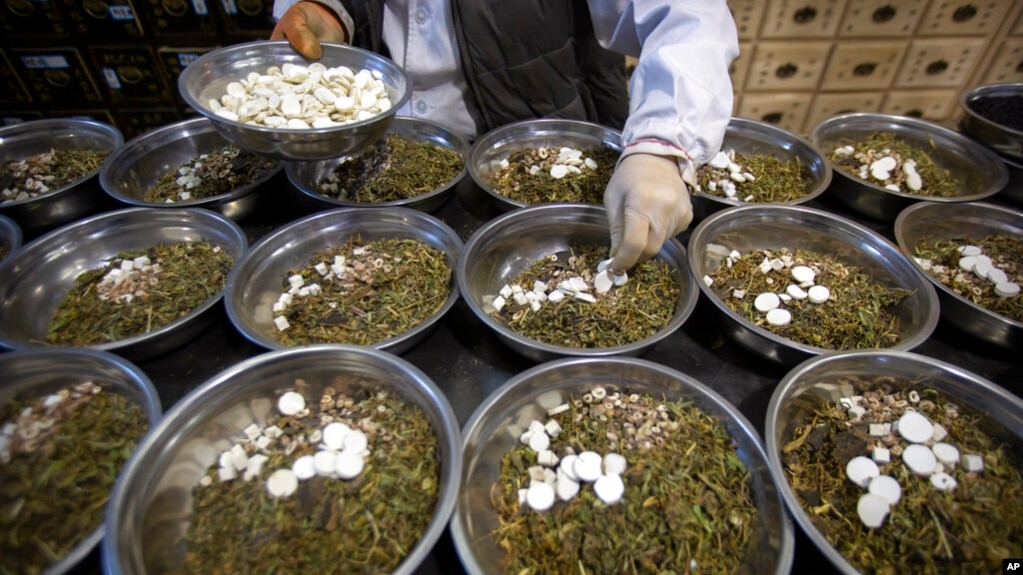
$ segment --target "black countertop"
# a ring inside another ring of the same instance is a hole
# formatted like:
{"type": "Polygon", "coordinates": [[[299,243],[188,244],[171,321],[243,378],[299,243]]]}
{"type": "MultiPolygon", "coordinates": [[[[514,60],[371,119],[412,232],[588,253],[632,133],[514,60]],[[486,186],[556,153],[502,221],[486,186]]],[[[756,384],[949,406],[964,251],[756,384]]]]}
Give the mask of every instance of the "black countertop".
{"type": "MultiPolygon", "coordinates": [[[[722,395],[746,416],[762,436],[768,403],[777,383],[792,367],[775,363],[745,349],[723,335],[711,304],[702,298],[682,328],[641,356],[692,376],[722,395]]],[[[536,364],[514,352],[474,316],[470,308],[460,299],[426,339],[401,356],[418,367],[444,391],[462,426],[478,405],[507,379],[536,364]]],[[[232,326],[222,308],[212,326],[188,344],[160,356],[135,362],[151,379],[159,393],[164,409],[168,410],[187,393],[226,368],[266,350],[246,340],[232,326]]],[[[1019,383],[1021,360],[1012,351],[996,348],[975,339],[942,321],[929,339],[912,351],[960,366],[1023,396],[1023,384],[1019,383]]],[[[293,188],[283,176],[269,182],[264,205],[240,223],[252,244],[274,229],[322,209],[293,188]]],[[[467,181],[434,215],[446,222],[465,240],[497,212],[483,202],[467,181]]],[[[418,572],[422,574],[464,574],[449,534],[445,533],[418,572]]],[[[795,523],[796,537],[794,573],[834,571],[795,523]]],[[[866,220],[849,213],[829,199],[826,194],[808,205],[838,213],[862,224],[893,240],[891,224],[866,220]]],[[[100,573],[98,550],[80,566],[80,573],[100,573]]],[[[677,238],[686,246],[690,234],[686,231],[677,238]]]]}

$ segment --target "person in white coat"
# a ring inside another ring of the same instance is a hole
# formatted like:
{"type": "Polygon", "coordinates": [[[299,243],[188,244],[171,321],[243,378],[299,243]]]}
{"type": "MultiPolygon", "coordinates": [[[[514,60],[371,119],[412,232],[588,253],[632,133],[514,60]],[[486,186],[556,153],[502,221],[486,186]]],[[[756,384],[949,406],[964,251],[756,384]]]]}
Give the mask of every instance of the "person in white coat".
{"type": "Polygon", "coordinates": [[[321,42],[348,43],[384,53],[411,74],[412,96],[399,114],[434,120],[471,140],[497,124],[533,117],[574,117],[621,128],[623,152],[603,197],[610,225],[612,271],[619,274],[658,252],[664,243],[687,228],[693,219],[688,186],[695,186],[695,170],[718,153],[732,110],[733,95],[728,66],[738,55],[737,30],[725,0],[531,0],[396,0],[275,0],[274,15],[278,22],[270,39],[287,39],[297,51],[314,60],[322,56],[321,42]],[[621,73],[622,92],[616,92],[614,66],[605,55],[613,53],[622,67],[625,54],[639,58],[626,93],[621,73]]]}

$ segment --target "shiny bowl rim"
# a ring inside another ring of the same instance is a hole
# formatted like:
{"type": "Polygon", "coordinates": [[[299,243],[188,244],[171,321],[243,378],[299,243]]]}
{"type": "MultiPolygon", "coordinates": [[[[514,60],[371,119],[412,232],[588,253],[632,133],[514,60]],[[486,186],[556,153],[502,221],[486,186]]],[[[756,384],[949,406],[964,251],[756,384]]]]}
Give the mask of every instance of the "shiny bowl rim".
{"type": "Polygon", "coordinates": [[[7,246],[9,250],[7,257],[9,257],[24,244],[24,234],[17,222],[0,212],[0,237],[11,241],[7,246]]]}
{"type": "Polygon", "coordinates": [[[785,475],[777,444],[773,438],[777,433],[778,421],[783,399],[788,399],[789,392],[806,373],[832,362],[871,360],[895,360],[909,365],[920,364],[953,376],[969,383],[1014,405],[1023,414],[1023,400],[989,380],[966,369],[940,359],[905,350],[855,350],[829,353],[807,359],[794,367],[778,382],[769,401],[765,421],[764,442],[769,462],[770,473],[774,478],[786,508],[816,549],[836,567],[846,575],[859,575],[860,571],[852,566],[821,534],[795,499],[789,482],[785,475]]]}
{"type": "MultiPolygon", "coordinates": [[[[692,390],[720,408],[725,413],[741,428],[747,432],[750,440],[756,446],[758,455],[767,466],[768,476],[775,482],[763,440],[752,424],[735,405],[728,401],[719,393],[696,378],[666,365],[643,358],[624,356],[581,357],[576,356],[553,359],[533,366],[513,376],[492,392],[476,407],[462,428],[462,460],[468,452],[467,442],[475,429],[484,424],[486,418],[495,417],[491,412],[498,402],[513,394],[526,382],[540,374],[559,371],[564,368],[580,365],[603,365],[614,364],[638,367],[667,376],[683,383],[684,387],[692,390]]],[[[795,531],[791,517],[786,512],[786,503],[781,496],[781,488],[777,486],[779,500],[781,531],[780,554],[776,574],[788,573],[795,558],[795,531]]],[[[468,530],[463,524],[456,504],[450,519],[450,529],[457,554],[470,572],[479,573],[478,562],[474,553],[472,542],[467,539],[468,530]]],[[[465,467],[463,460],[463,474],[459,482],[459,489],[464,479],[465,467]]]]}
{"type": "MultiPolygon", "coordinates": [[[[146,405],[140,405],[147,419],[149,429],[137,442],[132,454],[124,463],[118,473],[118,477],[126,469],[138,448],[150,436],[150,431],[159,426],[163,418],[163,408],[158,391],[149,376],[140,368],[129,360],[110,352],[92,348],[52,347],[14,350],[0,355],[0,365],[24,357],[76,357],[94,360],[116,368],[138,389],[146,400],[146,405]]],[[[105,540],[106,528],[105,516],[98,525],[60,560],[46,569],[45,575],[60,575],[70,572],[105,540]]],[[[112,500],[116,482],[108,494],[107,505],[112,500]]]]}
{"type": "Polygon", "coordinates": [[[480,136],[471,146],[466,159],[466,163],[468,174],[476,186],[485,192],[488,197],[500,205],[514,209],[565,202],[547,202],[539,204],[529,204],[507,197],[493,190],[491,186],[483,182],[478,172],[479,155],[492,147],[493,141],[502,137],[509,132],[521,129],[528,126],[537,126],[547,128],[542,133],[556,135],[562,134],[571,136],[579,134],[570,128],[583,128],[598,129],[610,136],[617,136],[619,140],[618,148],[612,148],[621,153],[624,149],[620,141],[622,134],[620,130],[591,121],[563,118],[534,118],[514,122],[500,126],[480,136]]]}
{"type": "MultiPolygon", "coordinates": [[[[377,203],[359,202],[343,200],[328,197],[299,182],[295,174],[299,164],[306,163],[301,161],[288,161],[284,163],[284,169],[290,183],[301,193],[313,199],[326,202],[339,207],[396,207],[413,205],[419,202],[432,199],[450,192],[464,179],[468,172],[468,157],[471,147],[466,139],[438,122],[411,116],[395,115],[391,124],[391,128],[400,123],[429,126],[440,130],[456,144],[455,146],[443,146],[458,152],[463,158],[463,163],[461,171],[445,185],[428,192],[409,198],[377,203]]],[[[314,163],[330,160],[313,160],[307,163],[314,163]]],[[[383,139],[391,132],[390,126],[383,139]]]]}
{"type": "Polygon", "coordinates": [[[2,208],[25,206],[32,203],[64,195],[76,187],[101,173],[105,161],[124,145],[125,140],[122,132],[112,124],[91,119],[85,118],[67,117],[69,118],[52,118],[28,121],[0,128],[0,146],[6,134],[33,128],[59,128],[68,124],[72,127],[90,127],[97,133],[104,133],[108,137],[112,138],[112,146],[108,155],[96,170],[64,186],[33,197],[20,200],[13,200],[2,204],[2,208]]]}
{"type": "MultiPolygon", "coordinates": [[[[721,219],[741,217],[750,212],[761,210],[784,212],[792,212],[798,215],[807,214],[833,221],[849,228],[862,238],[868,238],[885,246],[890,251],[901,253],[898,246],[880,234],[852,220],[821,209],[800,205],[772,204],[750,205],[723,210],[711,215],[695,227],[688,243],[691,249],[695,242],[702,239],[706,229],[721,219]]],[[[703,282],[697,282],[700,292],[719,310],[746,330],[760,338],[765,339],[773,346],[781,346],[787,349],[810,355],[822,355],[845,350],[834,350],[801,343],[780,336],[762,327],[756,325],[732,310],[703,282]]],[[[931,336],[939,321],[939,304],[936,292],[929,282],[922,280],[912,263],[906,262],[907,268],[919,280],[916,292],[923,294],[929,308],[933,310],[920,330],[912,336],[884,349],[889,350],[909,350],[921,345],[931,336]]],[[[689,257],[691,276],[696,274],[694,259],[689,257]]]]}
{"type": "MultiPolygon", "coordinates": [[[[149,140],[185,129],[196,127],[202,132],[213,132],[224,138],[224,144],[238,146],[220,134],[213,123],[208,117],[200,116],[177,121],[162,126],[139,135],[126,142],[107,157],[99,172],[100,184],[104,191],[115,199],[128,205],[140,207],[157,207],[163,209],[177,207],[206,207],[247,196],[280,172],[284,167],[283,161],[276,159],[276,166],[262,177],[234,190],[214,196],[191,200],[177,200],[171,203],[150,201],[122,194],[110,180],[110,170],[113,163],[125,155],[134,152],[135,148],[149,140]]],[[[126,168],[132,168],[135,164],[129,164],[126,168]]]]}
{"type": "MultiPolygon", "coordinates": [[[[266,365],[299,356],[317,357],[322,354],[347,353],[365,357],[393,369],[400,370],[403,378],[416,384],[432,398],[444,424],[442,429],[436,429],[438,444],[448,443],[452,453],[460,453],[461,433],[454,410],[446,396],[433,380],[414,364],[397,355],[369,347],[344,344],[317,344],[308,346],[267,351],[232,365],[212,376],[190,391],[172,406],[136,447],[135,451],[124,467],[111,493],[103,527],[114,534],[122,522],[119,511],[125,501],[134,495],[128,491],[141,465],[140,461],[146,454],[159,448],[168,449],[162,441],[172,427],[186,428],[193,424],[197,413],[203,413],[203,406],[212,394],[216,399],[219,389],[226,386],[239,376],[266,365]]],[[[410,575],[429,554],[446,528],[455,506],[462,469],[461,457],[452,457],[446,474],[442,468],[440,480],[441,484],[447,479],[448,483],[438,494],[437,504],[427,527],[416,544],[399,565],[395,575],[410,575]]],[[[119,549],[115,537],[103,537],[102,560],[105,573],[122,575],[119,549]]]]}
{"type": "Polygon", "coordinates": [[[819,183],[808,193],[795,199],[781,202],[745,202],[711,194],[698,189],[690,189],[693,196],[720,204],[725,207],[736,206],[743,206],[751,204],[764,205],[776,204],[781,205],[799,205],[815,199],[823,194],[829,187],[833,178],[833,167],[830,161],[806,138],[771,123],[737,116],[733,116],[728,124],[742,127],[749,126],[755,127],[763,131],[774,133],[779,136],[784,136],[790,143],[802,146],[819,159],[824,167],[824,174],[819,183]]]}
{"type": "MultiPolygon", "coordinates": [[[[102,227],[104,221],[124,217],[140,218],[148,213],[157,218],[179,212],[190,217],[188,221],[201,222],[195,218],[204,218],[208,223],[201,228],[209,228],[209,223],[215,223],[222,228],[226,235],[231,235],[236,242],[233,247],[238,249],[239,255],[235,260],[232,270],[245,255],[249,248],[247,236],[239,225],[225,216],[206,208],[192,207],[170,208],[129,207],[90,216],[58,228],[31,241],[9,257],[0,262],[0,275],[5,274],[7,267],[12,267],[17,260],[36,250],[44,249],[48,243],[56,242],[63,235],[84,228],[102,227]]],[[[224,288],[185,315],[153,331],[106,343],[75,348],[80,349],[91,349],[114,352],[161,338],[192,322],[197,318],[221,303],[226,293],[227,283],[224,288]]],[[[23,340],[13,340],[0,328],[0,349],[5,348],[13,350],[43,348],[48,346],[34,345],[23,340]]]]}
{"type": "MultiPolygon", "coordinates": [[[[953,203],[981,200],[994,195],[1001,191],[1008,182],[1008,171],[995,152],[959,132],[930,121],[901,115],[865,112],[850,112],[832,116],[818,123],[811,131],[810,140],[815,148],[819,148],[821,131],[847,120],[857,121],[863,119],[879,120],[883,123],[889,123],[923,132],[936,132],[955,142],[963,149],[985,158],[997,174],[985,191],[969,195],[960,195],[952,197],[933,196],[890,190],[866,180],[860,179],[832,166],[832,172],[854,184],[871,191],[908,200],[953,203]]],[[[830,154],[821,154],[829,164],[833,163],[830,154]]]]}
{"type": "Polygon", "coordinates": [[[201,55],[181,72],[178,78],[178,90],[185,102],[198,113],[212,121],[242,132],[261,135],[267,134],[316,137],[349,131],[372,125],[388,116],[393,117],[398,109],[410,100],[412,91],[412,80],[408,72],[391,60],[371,51],[347,44],[321,42],[325,57],[329,57],[329,52],[336,51],[356,53],[369,61],[383,63],[394,72],[404,78],[406,89],[387,111],[381,112],[367,119],[325,128],[273,128],[230,120],[214,113],[205,105],[199,102],[187,85],[198,72],[200,65],[236,52],[254,49],[272,53],[277,48],[290,48],[297,58],[308,60],[292,48],[288,40],[255,40],[216,48],[201,55]]]}
{"type": "Polygon", "coordinates": [[[1023,226],[1023,213],[1006,207],[984,202],[969,202],[953,204],[924,202],[918,202],[902,210],[897,217],[893,228],[897,244],[920,274],[924,275],[938,292],[952,297],[961,303],[968,305],[971,310],[997,322],[1023,329],[1023,323],[992,311],[971,301],[963,296],[957,293],[925,271],[912,255],[912,246],[905,245],[904,232],[908,220],[912,218],[916,212],[926,210],[935,210],[963,206],[974,207],[989,211],[999,212],[1014,216],[1021,220],[1019,225],[1023,226]]]}
{"type": "MultiPolygon", "coordinates": [[[[310,346],[286,346],[278,341],[272,341],[248,329],[248,324],[240,317],[232,304],[237,286],[241,280],[239,276],[244,264],[257,257],[272,244],[292,234],[295,228],[314,223],[318,220],[329,220],[363,214],[374,216],[395,214],[429,223],[444,233],[445,237],[459,248],[455,253],[445,252],[445,256],[455,264],[464,250],[464,245],[457,233],[445,222],[436,216],[406,206],[339,208],[318,212],[295,220],[269,233],[249,248],[232,269],[224,289],[224,306],[230,323],[247,340],[268,350],[279,351],[310,346]]],[[[425,320],[411,329],[394,337],[365,346],[390,353],[388,349],[400,345],[421,335],[436,326],[457,302],[461,296],[458,284],[453,276],[451,293],[440,308],[425,320]]],[[[313,345],[352,345],[337,343],[318,343],[313,345]]],[[[455,275],[456,266],[452,265],[451,274],[455,275]]]]}
{"type": "Polygon", "coordinates": [[[665,242],[679,251],[683,260],[678,267],[684,282],[680,287],[687,292],[682,295],[681,308],[666,325],[648,337],[620,346],[601,348],[577,348],[555,345],[527,338],[496,321],[486,313],[475,299],[470,296],[466,278],[470,271],[469,255],[495,230],[503,226],[510,220],[538,220],[548,211],[560,212],[573,210],[585,216],[587,212],[606,214],[604,206],[582,203],[543,203],[510,211],[487,222],[477,229],[465,243],[457,263],[456,274],[459,291],[475,316],[501,338],[513,342],[514,346],[530,349],[547,356],[603,357],[632,354],[646,349],[673,334],[689,319],[698,302],[699,292],[696,288],[697,282],[689,270],[687,249],[675,237],[665,242]]]}

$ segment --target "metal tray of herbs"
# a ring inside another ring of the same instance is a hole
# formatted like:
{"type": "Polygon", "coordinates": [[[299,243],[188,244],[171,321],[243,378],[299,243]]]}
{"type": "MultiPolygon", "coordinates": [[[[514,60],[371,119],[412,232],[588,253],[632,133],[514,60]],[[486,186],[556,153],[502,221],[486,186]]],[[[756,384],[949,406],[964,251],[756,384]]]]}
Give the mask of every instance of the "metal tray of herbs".
{"type": "Polygon", "coordinates": [[[405,206],[429,213],[439,209],[452,195],[467,172],[466,161],[470,148],[465,139],[435,122],[400,116],[394,119],[383,138],[371,147],[342,157],[312,162],[288,162],[286,166],[287,178],[297,189],[327,209],[347,207],[405,206]]]}
{"type": "Polygon", "coordinates": [[[844,575],[892,572],[923,573],[973,573],[986,571],[1003,556],[1019,556],[1023,551],[1019,534],[1023,529],[1023,400],[1006,389],[959,367],[934,358],[903,351],[884,350],[851,352],[818,356],[796,366],[780,381],[768,404],[765,439],[770,468],[790,512],[813,545],[844,575]]]}
{"type": "Polygon", "coordinates": [[[532,572],[638,573],[681,572],[787,574],[792,566],[794,543],[793,528],[770,472],[759,434],[737,409],[697,380],[654,362],[628,356],[550,360],[515,376],[494,392],[472,414],[463,429],[463,478],[450,528],[456,549],[468,573],[475,575],[532,572]],[[589,473],[580,469],[580,460],[588,460],[589,473]],[[622,456],[612,465],[613,453],[622,456]]]}
{"type": "Polygon", "coordinates": [[[160,354],[185,343],[211,324],[224,291],[230,266],[239,260],[249,245],[243,231],[234,222],[214,212],[195,208],[162,209],[154,208],[128,208],[98,215],[58,229],[26,245],[0,264],[0,296],[6,303],[0,310],[0,346],[13,349],[55,345],[67,345],[113,351],[135,360],[160,354]],[[160,260],[152,255],[154,250],[167,259],[164,267],[153,266],[160,260]]]}
{"type": "Polygon", "coordinates": [[[724,319],[723,331],[747,349],[786,365],[826,352],[878,348],[909,350],[923,343],[935,329],[939,315],[938,299],[934,289],[892,242],[862,225],[828,212],[803,206],[768,205],[739,207],[721,211],[702,221],[691,233],[688,246],[690,269],[704,295],[724,319]]]}
{"type": "Polygon", "coordinates": [[[145,133],[129,141],[110,156],[100,171],[100,184],[109,195],[127,205],[158,208],[177,207],[195,207],[211,209],[233,219],[242,219],[252,213],[272,190],[268,182],[284,168],[281,161],[242,150],[218,132],[209,119],[200,117],[173,123],[145,133]]]}
{"type": "Polygon", "coordinates": [[[1015,210],[987,203],[942,204],[923,202],[906,208],[895,221],[894,234],[900,248],[935,287],[939,296],[942,319],[983,341],[1012,349],[1023,349],[1023,296],[1019,293],[1023,282],[1023,214],[1015,210]]]}

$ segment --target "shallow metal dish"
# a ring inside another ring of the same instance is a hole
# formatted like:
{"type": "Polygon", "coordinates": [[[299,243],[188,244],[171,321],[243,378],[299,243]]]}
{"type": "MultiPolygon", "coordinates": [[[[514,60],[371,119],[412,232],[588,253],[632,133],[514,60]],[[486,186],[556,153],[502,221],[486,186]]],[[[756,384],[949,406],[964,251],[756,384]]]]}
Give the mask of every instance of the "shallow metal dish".
{"type": "MultiPolygon", "coordinates": [[[[1016,439],[1016,453],[1023,444],[1023,400],[991,382],[958,367],[937,359],[903,351],[884,350],[849,352],[824,355],[810,359],[796,366],[782,379],[772,395],[768,408],[765,429],[765,441],[771,472],[789,510],[802,530],[825,557],[844,575],[856,575],[861,572],[852,565],[831,545],[802,508],[785,473],[782,450],[793,438],[797,427],[811,423],[814,413],[824,402],[835,402],[849,393],[840,391],[840,384],[845,383],[857,394],[863,391],[863,382],[852,381],[856,377],[871,377],[904,378],[935,389],[957,400],[957,404],[971,407],[1006,428],[1016,439]]],[[[903,565],[903,560],[895,559],[893,565],[903,565]]]]}
{"type": "Polygon", "coordinates": [[[931,275],[912,257],[916,249],[921,243],[958,238],[980,238],[996,234],[1023,238],[1023,213],[997,205],[981,203],[942,204],[922,202],[905,209],[895,221],[894,230],[896,241],[901,249],[918,269],[935,287],[939,298],[942,318],[964,331],[983,341],[1014,349],[1023,349],[1023,324],[989,310],[956,293],[931,275]]]}
{"type": "Polygon", "coordinates": [[[959,133],[934,123],[905,116],[865,113],[847,113],[828,118],[812,130],[811,141],[821,154],[831,162],[834,175],[829,191],[839,201],[855,211],[881,221],[893,221],[901,210],[918,201],[929,201],[947,203],[977,201],[994,195],[1007,185],[1008,176],[1005,166],[993,151],[959,133]],[[959,195],[952,197],[937,197],[893,191],[859,178],[835,166],[830,159],[835,148],[844,145],[855,145],[875,134],[884,132],[895,134],[901,140],[919,150],[926,151],[936,165],[948,171],[959,183],[959,195]]]}
{"type": "MultiPolygon", "coordinates": [[[[463,475],[450,527],[455,547],[467,572],[473,575],[504,573],[499,566],[503,551],[490,535],[499,523],[491,502],[491,486],[499,480],[502,457],[519,439],[507,430],[513,425],[537,419],[547,421],[546,408],[563,402],[570,394],[579,397],[596,385],[601,385],[610,391],[627,388],[635,392],[653,394],[671,400],[684,400],[721,421],[732,437],[738,449],[738,454],[750,473],[750,492],[758,511],[749,546],[743,556],[743,572],[787,574],[793,560],[794,539],[793,528],[769,469],[766,455],[756,430],[737,409],[712,390],[694,378],[651,361],[625,357],[601,358],[566,358],[538,365],[513,377],[488,397],[473,413],[463,428],[463,475]]],[[[735,549],[721,549],[723,553],[736,553],[735,549]]]]}
{"type": "Polygon", "coordinates": [[[607,147],[618,152],[622,150],[621,135],[619,131],[594,123],[576,120],[558,119],[536,119],[517,122],[497,128],[485,134],[474,143],[469,153],[468,170],[471,178],[476,187],[484,192],[486,199],[502,212],[527,206],[524,202],[514,200],[495,191],[491,186],[494,175],[501,168],[500,163],[515,152],[553,146],[580,149],[607,147]]]}
{"type": "MultiPolygon", "coordinates": [[[[2,380],[0,387],[0,407],[21,394],[29,398],[46,396],[70,385],[91,381],[107,390],[124,395],[140,407],[148,422],[150,429],[154,428],[162,417],[162,408],[158,393],[148,376],[133,364],[114,354],[98,350],[77,348],[53,348],[24,350],[0,354],[0,372],[2,380]]],[[[101,523],[67,554],[45,571],[46,575],[58,575],[71,572],[87,557],[100,542],[104,535],[104,525],[101,523]]]]}
{"type": "Polygon", "coordinates": [[[23,242],[23,235],[21,230],[15,221],[5,216],[0,215],[0,248],[6,249],[6,255],[0,255],[0,262],[13,254],[16,250],[20,248],[23,242]]]}
{"type": "MultiPolygon", "coordinates": [[[[0,346],[13,349],[44,346],[53,313],[80,274],[100,267],[120,252],[147,248],[162,243],[206,240],[218,244],[233,256],[237,265],[248,245],[244,232],[233,221],[213,212],[196,208],[161,209],[153,208],[127,208],[93,216],[54,231],[24,246],[10,258],[0,263],[0,299],[6,303],[0,309],[0,346]]],[[[150,332],[121,340],[89,347],[118,353],[135,360],[163,353],[192,339],[213,322],[223,291],[181,318],[150,332]]]]}
{"type": "Polygon", "coordinates": [[[192,200],[178,200],[172,203],[148,201],[143,197],[164,175],[201,155],[232,144],[218,132],[209,118],[199,117],[173,123],[145,133],[129,141],[110,156],[100,171],[100,183],[105,191],[119,201],[132,206],[159,208],[199,207],[213,210],[233,219],[242,219],[252,213],[267,194],[262,192],[272,192],[268,182],[283,170],[283,163],[279,162],[261,177],[232,191],[212,197],[192,200]]]}
{"type": "Polygon", "coordinates": [[[511,282],[521,273],[539,259],[553,253],[567,250],[573,242],[609,245],[608,224],[605,209],[601,206],[582,204],[546,204],[514,210],[498,217],[479,228],[467,241],[458,263],[457,274],[460,292],[476,316],[513,350],[535,361],[544,361],[564,356],[578,356],[591,357],[617,355],[635,356],[641,354],[675,332],[688,318],[695,307],[698,297],[695,280],[689,273],[685,248],[674,238],[665,244],[656,257],[664,260],[672,267],[675,279],[682,292],[670,322],[650,337],[630,344],[608,348],[577,348],[555,345],[527,338],[502,324],[484,311],[484,296],[497,294],[502,286],[511,282]]]}
{"type": "MultiPolygon", "coordinates": [[[[0,129],[0,163],[21,160],[57,149],[62,150],[85,150],[112,153],[124,144],[124,140],[120,131],[112,125],[92,120],[73,118],[61,118],[30,121],[0,129]]],[[[117,203],[104,193],[98,177],[101,168],[97,168],[93,173],[75,182],[35,197],[0,204],[0,215],[4,215],[17,222],[26,236],[33,237],[86,216],[111,208],[117,207],[117,203]]]]}
{"type": "MultiPolygon", "coordinates": [[[[933,331],[939,319],[938,299],[934,289],[892,242],[863,226],[825,211],[803,206],[766,205],[739,207],[721,211],[701,222],[693,231],[688,244],[690,270],[694,277],[701,278],[714,273],[733,249],[741,253],[764,249],[803,249],[836,257],[845,265],[856,266],[876,281],[913,291],[894,310],[898,320],[900,340],[889,349],[909,350],[923,343],[933,331]]],[[[721,328],[727,335],[745,347],[767,358],[786,364],[796,363],[814,355],[835,351],[796,342],[758,326],[730,308],[715,291],[700,280],[698,284],[704,297],[712,303],[718,315],[724,319],[721,328]]]]}
{"type": "Polygon", "coordinates": [[[403,334],[377,343],[370,347],[397,354],[403,353],[424,339],[457,301],[459,294],[453,278],[462,243],[455,232],[441,220],[420,211],[402,207],[381,208],[341,208],[308,216],[278,229],[253,246],[232,272],[226,288],[225,304],[230,321],[240,333],[255,344],[274,350],[288,349],[275,335],[272,306],[276,302],[291,271],[306,267],[313,255],[323,250],[344,245],[350,238],[358,237],[367,242],[391,238],[404,238],[417,240],[444,253],[452,274],[451,293],[441,308],[426,320],[403,334]]]}
{"type": "Polygon", "coordinates": [[[219,446],[243,439],[245,426],[263,421],[256,406],[281,389],[292,388],[296,379],[304,379],[312,396],[318,398],[326,386],[353,393],[366,389],[386,389],[421,409],[430,422],[437,440],[440,474],[437,503],[431,519],[418,543],[409,552],[394,574],[410,575],[425,558],[445,529],[455,503],[461,471],[461,438],[456,416],[442,391],[422,371],[403,359],[371,348],[358,346],[320,345],[266,353],[236,364],[200,385],[177,403],[147,437],[120,476],[109,502],[103,546],[104,572],[111,575],[154,575],[180,573],[187,550],[183,537],[191,511],[192,491],[210,464],[215,464],[219,446]]]}
{"type": "MultiPolygon", "coordinates": [[[[830,185],[832,178],[832,165],[807,140],[788,131],[768,123],[733,116],[726,129],[721,150],[734,149],[737,153],[770,155],[785,161],[798,160],[809,171],[811,183],[806,194],[794,200],[777,203],[789,205],[801,204],[812,200],[821,195],[830,185]]],[[[746,205],[751,203],[712,194],[698,189],[692,193],[694,220],[699,221],[724,208],[746,205]]]]}
{"type": "Polygon", "coordinates": [[[269,67],[291,63],[305,65],[311,63],[293,49],[288,41],[255,41],[228,46],[207,52],[186,67],[177,80],[179,91],[187,104],[209,119],[224,137],[246,150],[283,160],[316,160],[336,157],[360,150],[372,144],[384,135],[398,108],[406,103],[411,93],[411,82],[407,73],[390,60],[368,51],[346,45],[323,43],[323,56],[317,61],[328,67],[347,66],[356,71],[366,69],[379,73],[386,86],[392,105],[389,110],[366,120],[331,128],[309,129],[275,129],[228,120],[212,112],[208,106],[209,99],[217,99],[224,94],[228,83],[244,78],[251,72],[264,74],[269,67]]]}
{"type": "Polygon", "coordinates": [[[1005,98],[1010,97],[1023,98],[1023,83],[1000,83],[978,86],[962,92],[959,97],[959,112],[958,129],[963,133],[998,153],[1019,163],[1023,161],[1023,132],[998,123],[978,113],[975,107],[981,100],[993,98],[1005,98]]]}
{"type": "MultiPolygon", "coordinates": [[[[320,184],[343,160],[348,160],[350,156],[313,162],[290,162],[285,166],[287,176],[292,185],[326,209],[341,207],[369,207],[402,206],[430,213],[440,208],[452,195],[457,185],[467,173],[465,163],[469,150],[469,146],[465,139],[435,122],[399,116],[394,118],[386,134],[397,134],[418,142],[428,142],[438,146],[456,151],[462,159],[464,165],[458,175],[445,185],[434,190],[411,198],[378,203],[367,203],[342,200],[324,195],[320,189],[320,184]]],[[[350,161],[359,161],[358,156],[350,161]]]]}

